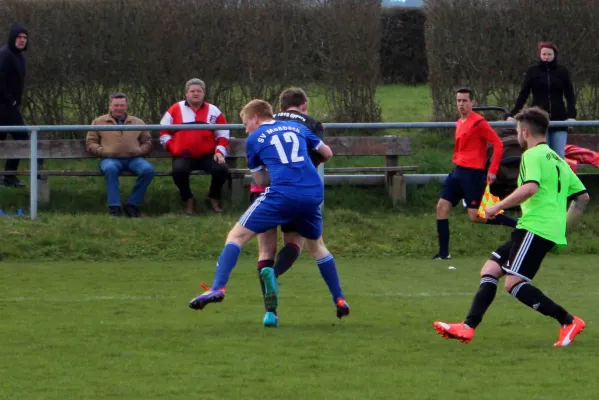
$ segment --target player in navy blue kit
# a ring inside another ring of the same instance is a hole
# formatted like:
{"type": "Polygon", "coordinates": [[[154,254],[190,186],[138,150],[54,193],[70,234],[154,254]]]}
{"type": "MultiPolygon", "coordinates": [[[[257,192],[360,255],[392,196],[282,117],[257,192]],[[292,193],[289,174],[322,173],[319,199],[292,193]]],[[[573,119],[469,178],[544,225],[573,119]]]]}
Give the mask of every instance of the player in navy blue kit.
{"type": "MultiPolygon", "coordinates": [[[[332,151],[318,137],[303,125],[290,121],[275,121],[272,108],[267,102],[260,100],[253,100],[244,107],[240,115],[249,135],[246,143],[246,150],[249,167],[257,184],[261,186],[268,186],[267,190],[251,205],[228,235],[225,246],[218,260],[214,281],[211,289],[191,301],[189,305],[192,309],[201,310],[208,304],[223,301],[225,297],[225,287],[236,264],[243,245],[258,234],[283,224],[292,224],[300,235],[306,239],[306,248],[316,261],[320,271],[332,295],[338,319],[350,314],[350,309],[342,292],[333,255],[327,249],[322,238],[322,218],[320,206],[324,198],[324,185],[308,154],[308,149],[314,149],[326,160],[332,157],[332,151]]],[[[273,268],[264,268],[262,272],[265,283],[266,297],[272,306],[276,307],[278,300],[277,284],[273,268]]],[[[279,318],[272,313],[272,319],[276,322],[279,318]]]]}

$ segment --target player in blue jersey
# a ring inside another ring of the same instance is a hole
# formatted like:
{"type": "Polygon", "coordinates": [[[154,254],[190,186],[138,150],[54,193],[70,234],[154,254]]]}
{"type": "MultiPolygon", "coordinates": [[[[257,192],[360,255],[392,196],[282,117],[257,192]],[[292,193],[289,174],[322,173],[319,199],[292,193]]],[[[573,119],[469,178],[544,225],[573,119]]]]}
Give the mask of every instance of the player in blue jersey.
{"type": "MultiPolygon", "coordinates": [[[[281,225],[281,230],[283,234],[283,246],[277,254],[278,240],[278,229],[274,228],[257,236],[258,248],[259,252],[257,266],[258,276],[265,307],[265,313],[263,321],[265,326],[275,326],[277,321],[272,315],[277,316],[277,310],[271,307],[269,299],[265,297],[265,285],[262,270],[269,267],[273,268],[277,279],[291,268],[291,267],[299,257],[305,241],[297,232],[292,224],[281,225]]],[[[293,121],[305,126],[320,139],[324,139],[324,128],[322,124],[307,114],[308,97],[302,88],[288,88],[280,94],[279,99],[281,111],[274,114],[274,119],[280,121],[293,121]]],[[[266,189],[266,187],[258,186],[254,181],[250,186],[251,195],[250,196],[251,202],[255,201],[266,189]]],[[[308,148],[310,159],[316,168],[323,161],[322,156],[316,151],[308,148]]]]}
{"type": "MultiPolygon", "coordinates": [[[[324,197],[324,185],[316,169],[310,160],[308,149],[314,149],[326,160],[332,157],[331,149],[303,125],[290,121],[275,121],[272,108],[267,102],[260,100],[252,100],[241,110],[241,117],[249,136],[246,142],[246,150],[249,167],[257,184],[269,187],[248,209],[229,233],[223,250],[218,260],[214,281],[211,289],[191,301],[189,305],[191,309],[202,310],[207,304],[224,301],[225,295],[225,288],[231,273],[237,262],[242,246],[256,235],[280,225],[292,224],[300,235],[306,239],[305,247],[316,261],[320,271],[332,294],[338,319],[350,314],[350,309],[343,294],[338,276],[334,258],[326,247],[322,238],[322,218],[320,207],[324,197]]],[[[278,301],[278,288],[273,268],[263,268],[262,272],[265,284],[266,297],[270,308],[276,308],[278,301]]],[[[278,318],[273,312],[272,317],[275,326],[278,318]]]]}

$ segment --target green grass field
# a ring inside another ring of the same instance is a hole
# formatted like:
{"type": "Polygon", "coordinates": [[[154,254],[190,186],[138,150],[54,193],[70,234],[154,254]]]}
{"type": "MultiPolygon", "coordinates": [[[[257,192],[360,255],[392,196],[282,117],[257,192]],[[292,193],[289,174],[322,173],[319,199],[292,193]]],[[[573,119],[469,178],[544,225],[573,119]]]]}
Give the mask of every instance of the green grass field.
{"type": "MultiPolygon", "coordinates": [[[[597,260],[599,249],[599,208],[592,202],[579,227],[569,234],[569,245],[560,256],[549,255],[534,283],[588,323],[586,332],[568,349],[553,349],[558,329],[557,323],[529,309],[501,291],[472,343],[466,345],[439,337],[432,327],[432,320],[462,321],[479,282],[478,272],[489,253],[509,237],[510,229],[471,224],[460,206],[450,218],[452,262],[428,261],[437,249],[435,206],[441,186],[437,183],[408,187],[408,202],[394,207],[383,187],[331,187],[326,190],[324,226],[326,244],[337,257],[341,279],[353,315],[338,322],[329,294],[313,262],[304,255],[288,275],[281,277],[281,326],[276,329],[264,329],[261,324],[263,309],[255,268],[256,242],[247,245],[231,280],[226,301],[196,313],[187,307],[189,300],[201,292],[200,280],[210,283],[226,234],[243,210],[227,203],[225,212],[218,216],[204,209],[194,217],[184,216],[171,178],[156,178],[151,184],[142,209],[144,216],[138,219],[108,218],[103,178],[51,178],[52,196],[35,222],[23,218],[0,218],[2,237],[0,248],[0,399],[348,399],[564,399],[595,399],[598,388],[599,340],[595,332],[599,314],[596,305],[599,298],[597,260]]],[[[418,165],[418,173],[442,173],[451,170],[452,137],[448,132],[417,130],[384,132],[411,136],[413,156],[401,158],[402,165],[418,165]]],[[[429,87],[381,86],[377,93],[384,121],[429,121],[432,107],[429,87]]],[[[29,208],[28,190],[0,188],[0,207],[8,212],[29,208]]],[[[382,157],[357,158],[338,157],[329,166],[383,165],[382,157]]],[[[57,161],[46,168],[84,170],[97,168],[97,161],[57,161]]],[[[192,187],[199,199],[207,190],[207,177],[192,178],[192,187]]],[[[133,187],[134,179],[121,179],[123,201],[133,187]]],[[[591,198],[599,197],[599,183],[590,181],[591,198]]],[[[158,168],[168,170],[168,162],[158,168]]]]}
{"type": "Polygon", "coordinates": [[[400,258],[375,261],[357,258],[338,260],[342,283],[353,314],[338,322],[327,290],[314,265],[303,258],[281,281],[280,328],[262,328],[263,308],[253,261],[242,261],[231,277],[227,299],[200,312],[190,310],[186,303],[201,291],[197,282],[211,279],[215,268],[212,259],[193,262],[53,263],[1,264],[1,294],[0,399],[336,399],[561,399],[568,395],[578,399],[596,399],[599,366],[599,340],[595,332],[599,292],[594,284],[599,278],[595,257],[550,257],[539,276],[536,284],[573,312],[587,320],[588,328],[569,348],[558,349],[551,347],[557,337],[558,323],[540,315],[501,291],[472,343],[466,345],[439,337],[431,326],[434,319],[457,321],[464,317],[478,283],[478,270],[485,258],[459,258],[451,262],[457,270],[448,270],[448,262],[418,261],[400,258]]]}

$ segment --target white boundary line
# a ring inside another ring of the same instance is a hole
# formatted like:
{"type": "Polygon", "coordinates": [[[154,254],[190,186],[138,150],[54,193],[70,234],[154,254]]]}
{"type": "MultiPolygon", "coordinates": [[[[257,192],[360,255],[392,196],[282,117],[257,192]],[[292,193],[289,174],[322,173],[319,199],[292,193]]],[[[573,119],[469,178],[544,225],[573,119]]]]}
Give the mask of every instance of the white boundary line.
{"type": "MultiPolygon", "coordinates": [[[[22,297],[0,298],[0,303],[38,302],[61,303],[100,302],[103,301],[158,301],[174,299],[180,296],[166,296],[162,295],[146,296],[114,295],[116,296],[97,296],[81,298],[55,298],[33,297],[22,297]]],[[[412,293],[390,292],[368,293],[362,293],[356,296],[372,297],[423,298],[450,297],[474,297],[475,291],[470,292],[440,292],[432,293],[426,292],[412,293]]],[[[581,295],[590,296],[599,296],[599,292],[592,292],[578,293],[577,292],[565,294],[563,296],[576,297],[580,297],[581,295]]],[[[560,293],[555,292],[544,292],[549,295],[560,295],[560,293]]],[[[500,294],[498,289],[498,295],[500,294]]]]}
{"type": "Polygon", "coordinates": [[[163,300],[176,298],[173,296],[164,296],[160,295],[150,296],[130,296],[125,295],[121,296],[98,296],[82,298],[55,298],[33,297],[22,297],[4,298],[0,298],[0,302],[54,302],[69,303],[86,302],[109,301],[129,301],[152,300],[163,300]]]}

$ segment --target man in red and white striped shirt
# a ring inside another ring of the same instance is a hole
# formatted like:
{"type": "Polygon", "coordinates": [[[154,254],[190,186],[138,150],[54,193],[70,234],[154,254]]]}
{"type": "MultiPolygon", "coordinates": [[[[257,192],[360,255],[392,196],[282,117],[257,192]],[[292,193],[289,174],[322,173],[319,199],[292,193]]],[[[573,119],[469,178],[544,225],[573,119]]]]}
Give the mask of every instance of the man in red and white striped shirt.
{"type": "MultiPolygon", "coordinates": [[[[208,197],[211,207],[217,212],[222,211],[220,202],[222,187],[228,179],[228,168],[225,162],[229,140],[229,130],[208,130],[186,129],[176,131],[164,130],[160,131],[160,141],[164,148],[173,155],[172,168],[173,179],[180,192],[181,198],[185,205],[185,213],[192,214],[195,210],[195,203],[194,196],[190,188],[190,175],[192,171],[203,170],[212,176],[208,197]]],[[[195,78],[188,81],[185,86],[186,94],[186,99],[172,105],[165,114],[161,121],[161,125],[198,124],[227,124],[226,119],[220,110],[215,106],[204,101],[206,87],[202,80],[195,78]]]]}

